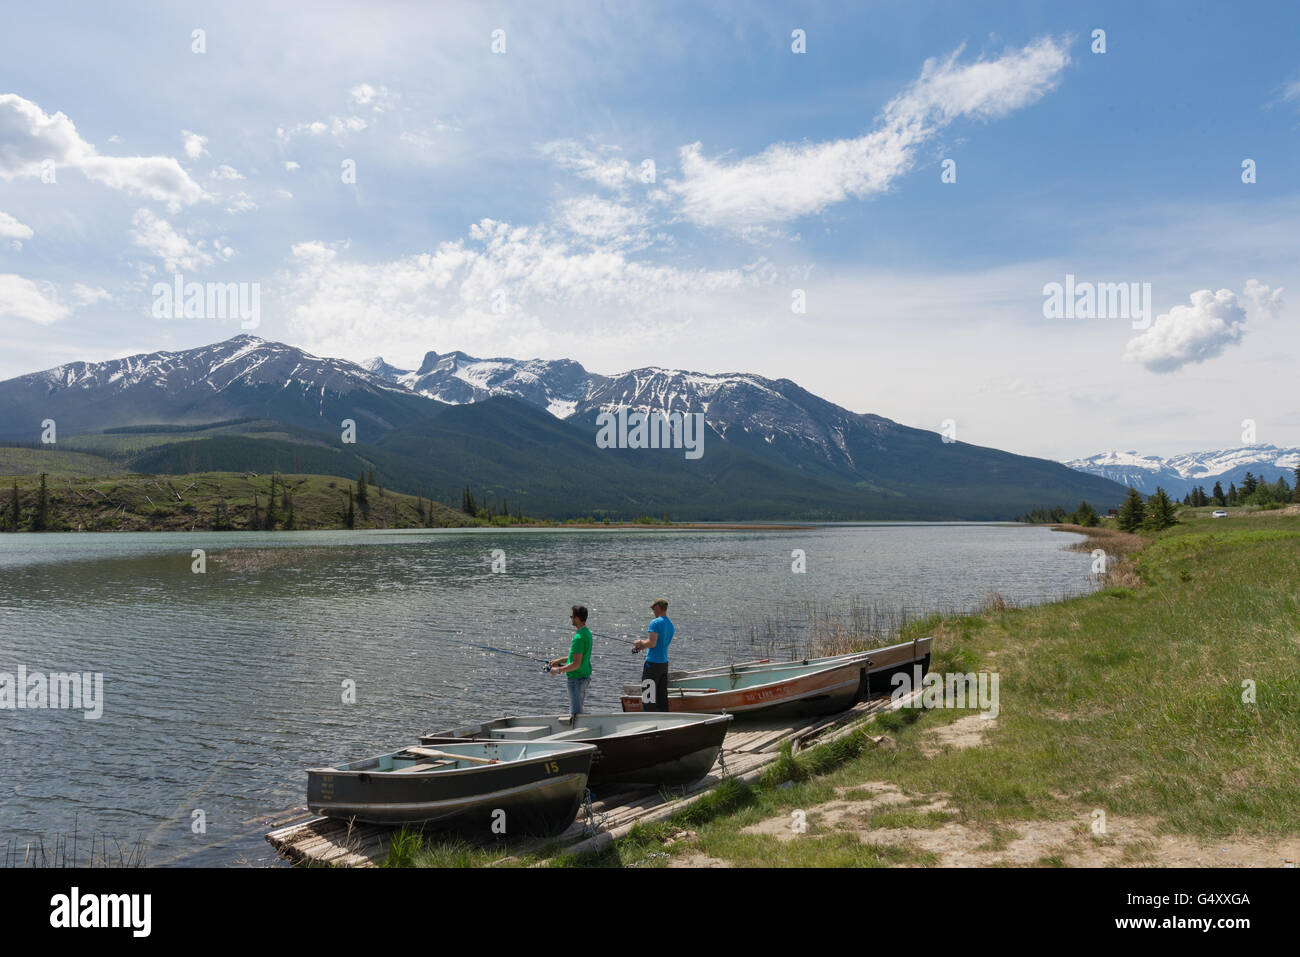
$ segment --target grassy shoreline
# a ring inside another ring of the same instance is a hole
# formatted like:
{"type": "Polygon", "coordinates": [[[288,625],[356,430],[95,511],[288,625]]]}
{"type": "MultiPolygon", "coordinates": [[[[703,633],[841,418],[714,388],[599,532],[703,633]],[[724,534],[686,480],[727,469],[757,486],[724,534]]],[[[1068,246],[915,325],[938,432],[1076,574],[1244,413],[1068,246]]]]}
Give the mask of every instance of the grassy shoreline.
{"type": "MultiPolygon", "coordinates": [[[[755,785],[728,781],[667,821],[639,826],[597,857],[547,859],[544,853],[508,859],[509,866],[1043,866],[1276,865],[1300,858],[1300,794],[1292,784],[1300,774],[1300,697],[1300,517],[1261,515],[1243,523],[1194,518],[1152,537],[1125,536],[1106,528],[1058,527],[1090,536],[1075,548],[1109,555],[1104,587],[1092,594],[1026,608],[992,608],[966,615],[939,615],[907,625],[900,637],[935,636],[934,671],[996,673],[1000,679],[1000,713],[993,721],[961,708],[904,709],[863,724],[844,739],[777,761],[755,785]],[[808,829],[793,831],[794,812],[801,812],[808,829]]],[[[390,866],[481,866],[500,863],[504,849],[408,841],[388,862],[390,866]]]]}
{"type": "Polygon", "coordinates": [[[867,746],[820,774],[808,773],[791,786],[760,788],[693,830],[680,820],[630,836],[595,864],[662,866],[678,862],[740,865],[1041,864],[1270,863],[1279,867],[1300,848],[1300,796],[1292,784],[1300,772],[1300,518],[1259,516],[1246,523],[1194,519],[1138,544],[1109,529],[1061,528],[1091,535],[1079,549],[1103,548],[1113,555],[1105,587],[1091,595],[1033,607],[936,618],[909,626],[902,637],[933,634],[937,671],[996,671],[1000,677],[1000,715],[992,722],[958,709],[908,710],[874,722],[889,735],[884,746],[867,746]],[[788,822],[795,809],[807,814],[808,831],[792,838],[788,822]]]}

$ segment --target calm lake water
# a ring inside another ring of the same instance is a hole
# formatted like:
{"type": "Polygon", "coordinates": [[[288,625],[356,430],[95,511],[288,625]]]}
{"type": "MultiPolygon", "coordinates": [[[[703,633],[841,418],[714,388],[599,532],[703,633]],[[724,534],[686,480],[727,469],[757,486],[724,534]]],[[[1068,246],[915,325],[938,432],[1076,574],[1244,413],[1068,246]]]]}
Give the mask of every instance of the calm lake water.
{"type": "MultiPolygon", "coordinates": [[[[364,757],[413,741],[417,733],[503,713],[562,713],[568,705],[562,678],[541,674],[539,664],[470,647],[474,642],[547,658],[567,652],[569,605],[588,604],[593,632],[618,635],[643,633],[653,597],[666,596],[678,632],[670,651],[674,668],[702,667],[755,657],[747,627],[772,619],[789,620],[794,642],[805,603],[844,608],[851,599],[917,611],[974,608],[991,589],[1022,605],[1089,590],[1090,556],[1065,549],[1078,537],[1035,528],[984,525],[881,524],[747,531],[576,530],[454,530],[273,533],[12,534],[0,536],[0,672],[103,672],[103,717],[87,721],[79,711],[0,709],[0,850],[77,831],[82,864],[92,835],[113,850],[144,838],[149,865],[218,865],[273,862],[260,820],[304,803],[307,767],[364,757]],[[191,572],[193,548],[206,550],[206,574],[191,572]],[[806,574],[791,573],[793,549],[806,552],[806,574]],[[504,551],[505,572],[492,573],[492,550],[504,551]],[[343,703],[343,682],[355,681],[356,704],[343,703]],[[206,816],[206,833],[192,833],[194,810],[206,816]]],[[[638,680],[641,660],[624,644],[597,638],[587,710],[617,710],[622,682],[638,680]]]]}

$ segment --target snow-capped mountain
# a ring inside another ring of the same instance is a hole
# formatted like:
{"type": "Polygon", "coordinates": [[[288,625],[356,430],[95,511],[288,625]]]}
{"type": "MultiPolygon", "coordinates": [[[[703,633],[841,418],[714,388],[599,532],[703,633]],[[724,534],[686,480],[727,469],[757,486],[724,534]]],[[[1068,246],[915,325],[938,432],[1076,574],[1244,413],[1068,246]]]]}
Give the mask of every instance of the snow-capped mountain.
{"type": "Polygon", "coordinates": [[[1007,518],[1036,506],[1074,505],[1084,498],[1099,507],[1119,504],[1122,487],[1053,462],[963,443],[944,444],[938,434],[839,407],[786,380],[741,373],[710,374],[650,367],[611,376],[590,373],[574,360],[480,359],[460,353],[428,353],[418,369],[401,370],[377,358],[363,363],[314,356],[292,346],[245,335],[188,351],[150,353],[102,363],[78,362],[0,382],[0,440],[36,441],[43,419],[56,419],[60,437],[133,426],[213,425],[222,435],[185,440],[185,446],[163,442],[140,456],[141,470],[277,468],[327,447],[330,461],[312,459],[322,474],[344,475],[377,462],[394,489],[457,488],[465,481],[497,486],[513,501],[549,502],[553,511],[590,508],[601,500],[618,513],[643,508],[718,517],[751,514],[863,517],[1007,518]],[[707,454],[697,462],[678,453],[647,458],[632,450],[601,451],[594,442],[596,415],[618,409],[705,414],[707,454]],[[264,424],[239,438],[231,420],[254,420],[264,424]],[[345,420],[357,423],[354,446],[340,444],[345,420]]]}
{"type": "Polygon", "coordinates": [[[492,396],[507,395],[546,410],[559,419],[586,422],[603,412],[625,408],[642,411],[705,413],[708,426],[724,438],[746,444],[752,441],[783,447],[799,458],[811,453],[834,467],[856,468],[852,446],[856,438],[876,447],[881,433],[902,427],[878,416],[854,414],[808,393],[789,380],[772,380],[746,373],[708,374],[648,367],[613,376],[591,373],[572,360],[519,360],[508,358],[479,359],[459,352],[444,354],[428,352],[417,371],[396,369],[377,357],[361,365],[414,392],[440,402],[458,404],[476,402],[492,396]]]}
{"type": "Polygon", "coordinates": [[[1064,462],[1071,468],[1110,479],[1135,488],[1145,494],[1154,493],[1158,485],[1179,498],[1196,486],[1203,486],[1210,493],[1215,482],[1220,482],[1225,490],[1232,484],[1240,485],[1247,472],[1272,483],[1282,476],[1294,482],[1294,470],[1300,463],[1300,447],[1284,448],[1265,444],[1230,449],[1181,454],[1166,458],[1139,455],[1136,451],[1121,452],[1112,451],[1064,462]]]}
{"type": "Polygon", "coordinates": [[[293,347],[241,334],[229,340],[190,350],[144,354],[98,363],[76,362],[0,382],[0,437],[31,440],[41,420],[53,417],[64,434],[149,423],[187,424],[250,416],[271,418],[306,427],[320,428],[322,418],[332,424],[349,417],[388,429],[428,414],[433,403],[347,360],[316,357],[293,347]]]}

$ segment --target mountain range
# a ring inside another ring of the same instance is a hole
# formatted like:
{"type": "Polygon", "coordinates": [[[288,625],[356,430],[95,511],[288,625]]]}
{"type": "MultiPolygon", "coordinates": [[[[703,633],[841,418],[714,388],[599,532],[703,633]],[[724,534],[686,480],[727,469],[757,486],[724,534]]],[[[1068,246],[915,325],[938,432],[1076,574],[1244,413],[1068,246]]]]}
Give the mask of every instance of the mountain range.
{"type": "Polygon", "coordinates": [[[1112,451],[1065,462],[1069,467],[1113,480],[1137,489],[1144,494],[1153,494],[1158,486],[1180,499],[1195,486],[1203,486],[1208,494],[1218,481],[1226,492],[1231,484],[1241,486],[1247,472],[1272,483],[1282,476],[1294,485],[1296,467],[1300,465],[1300,447],[1288,448],[1262,444],[1223,450],[1187,453],[1167,458],[1139,455],[1134,451],[1122,452],[1112,451]]]}
{"type": "Polygon", "coordinates": [[[941,439],[938,434],[840,408],[787,380],[742,373],[706,374],[649,367],[610,377],[589,372],[572,360],[479,359],[460,353],[427,353],[417,370],[398,369],[377,357],[364,363],[315,356],[285,344],[242,335],[187,351],[153,353],[98,363],[78,362],[0,382],[0,440],[34,442],[45,418],[57,422],[58,447],[112,454],[135,471],[292,470],[347,476],[374,467],[389,488],[455,501],[466,483],[482,496],[546,517],[663,515],[678,519],[1009,519],[1036,505],[1075,505],[1083,498],[1103,509],[1122,500],[1123,485],[1046,460],[941,439]],[[688,461],[680,450],[600,449],[595,442],[597,416],[617,410],[703,413],[706,426],[703,458],[688,461]],[[355,444],[340,441],[346,419],[355,421],[355,444]]]}

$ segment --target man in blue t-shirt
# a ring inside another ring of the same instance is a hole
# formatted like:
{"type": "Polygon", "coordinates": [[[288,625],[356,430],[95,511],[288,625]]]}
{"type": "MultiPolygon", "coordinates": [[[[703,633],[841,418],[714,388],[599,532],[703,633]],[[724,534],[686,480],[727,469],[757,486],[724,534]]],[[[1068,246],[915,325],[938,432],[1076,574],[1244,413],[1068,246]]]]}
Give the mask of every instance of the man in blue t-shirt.
{"type": "Polygon", "coordinates": [[[642,676],[642,710],[668,712],[668,648],[674,633],[674,625],[667,616],[668,601],[661,598],[656,600],[650,608],[656,617],[648,624],[648,637],[634,642],[634,649],[648,649],[642,676]],[[652,682],[652,687],[647,688],[646,681],[652,682]]]}

